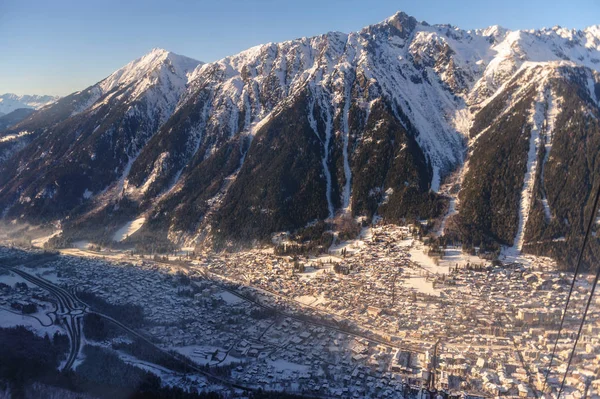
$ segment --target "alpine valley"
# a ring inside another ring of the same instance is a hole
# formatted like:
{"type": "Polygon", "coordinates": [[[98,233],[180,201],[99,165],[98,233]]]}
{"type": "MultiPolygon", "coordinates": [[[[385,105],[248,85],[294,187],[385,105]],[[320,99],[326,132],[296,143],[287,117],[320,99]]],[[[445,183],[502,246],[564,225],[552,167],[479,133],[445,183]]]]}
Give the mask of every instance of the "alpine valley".
{"type": "MultiPolygon", "coordinates": [[[[156,48],[97,83],[45,106],[0,132],[0,211],[5,223],[55,226],[61,230],[47,245],[61,247],[83,239],[105,246],[163,249],[200,245],[231,249],[270,242],[275,233],[288,232],[326,247],[332,235],[349,234],[355,224],[379,221],[402,224],[420,220],[426,232],[441,243],[457,242],[495,254],[527,253],[549,255],[568,268],[582,241],[600,180],[600,24],[580,31],[563,28],[510,31],[497,26],[468,31],[449,25],[430,25],[400,12],[384,21],[352,33],[332,32],[319,36],[257,46],[209,64],[156,48]]],[[[600,253],[600,239],[594,231],[587,263],[600,253]]]]}

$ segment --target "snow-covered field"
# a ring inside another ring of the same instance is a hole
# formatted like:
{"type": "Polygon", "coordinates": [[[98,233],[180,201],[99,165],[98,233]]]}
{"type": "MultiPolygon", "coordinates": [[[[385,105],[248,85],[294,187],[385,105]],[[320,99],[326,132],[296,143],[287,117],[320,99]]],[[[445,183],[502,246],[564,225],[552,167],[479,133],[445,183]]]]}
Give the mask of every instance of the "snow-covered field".
{"type": "Polygon", "coordinates": [[[0,308],[0,327],[3,328],[14,327],[20,325],[24,326],[38,335],[43,336],[47,333],[51,337],[55,332],[64,333],[62,329],[54,325],[50,325],[52,322],[45,314],[37,313],[30,316],[16,314],[8,310],[0,308]],[[42,320],[45,325],[48,325],[48,327],[43,326],[36,318],[42,320]]]}
{"type": "Polygon", "coordinates": [[[449,264],[444,264],[443,265],[441,261],[440,264],[436,264],[433,258],[430,257],[424,252],[428,250],[423,244],[418,241],[413,240],[414,243],[409,252],[411,256],[411,260],[429,272],[435,274],[448,274],[450,270],[449,264]]]}
{"type": "Polygon", "coordinates": [[[235,304],[239,303],[244,302],[244,300],[237,296],[229,292],[225,291],[215,294],[220,297],[222,299],[228,304],[235,304]]]}
{"type": "Polygon", "coordinates": [[[60,285],[62,282],[61,278],[57,276],[56,269],[51,266],[49,267],[38,267],[34,269],[23,269],[30,274],[33,274],[38,276],[53,283],[60,285]]]}
{"type": "Polygon", "coordinates": [[[327,270],[331,270],[331,265],[326,262],[321,263],[321,268],[310,267],[310,266],[306,267],[304,273],[302,273],[298,276],[302,279],[307,279],[309,280],[318,276],[323,273],[327,270]]]}
{"type": "Polygon", "coordinates": [[[403,281],[403,285],[409,288],[415,289],[419,293],[437,296],[440,296],[440,290],[433,287],[433,283],[430,281],[428,281],[426,277],[418,276],[411,276],[403,281]]]}
{"type": "Polygon", "coordinates": [[[46,243],[52,238],[59,235],[62,231],[61,230],[57,230],[51,234],[36,238],[31,241],[32,246],[39,248],[43,248],[46,243]]]}
{"type": "Polygon", "coordinates": [[[12,287],[17,283],[25,283],[29,285],[32,283],[29,283],[25,280],[19,276],[12,273],[8,273],[10,274],[4,274],[0,275],[0,283],[3,283],[8,285],[12,287]]]}
{"type": "Polygon", "coordinates": [[[210,346],[190,345],[192,346],[174,347],[169,348],[189,358],[196,363],[201,365],[210,364],[214,364],[225,365],[233,363],[241,363],[242,360],[228,354],[226,349],[210,346]]]}
{"type": "Polygon", "coordinates": [[[473,265],[485,265],[489,263],[489,262],[476,256],[470,255],[464,252],[463,252],[461,248],[452,247],[448,247],[444,252],[443,258],[439,260],[440,266],[450,269],[456,266],[463,267],[468,264],[473,265]]]}
{"type": "Polygon", "coordinates": [[[141,217],[127,223],[115,232],[113,239],[115,241],[121,242],[139,230],[145,222],[145,217],[141,217]]]}
{"type": "Polygon", "coordinates": [[[504,263],[519,263],[523,265],[528,268],[535,268],[539,270],[557,270],[557,265],[556,261],[550,258],[538,256],[527,254],[509,253],[511,252],[505,253],[503,252],[498,259],[504,263]]]}
{"type": "Polygon", "coordinates": [[[319,264],[321,264],[325,266],[330,263],[341,263],[344,259],[341,257],[329,255],[320,255],[322,256],[315,257],[310,259],[310,261],[319,264]]]}
{"type": "Polygon", "coordinates": [[[301,303],[306,305],[310,305],[315,304],[313,303],[317,301],[317,299],[315,296],[307,295],[302,295],[304,296],[300,296],[294,297],[294,300],[301,303]]]}
{"type": "Polygon", "coordinates": [[[73,247],[77,249],[86,250],[89,248],[91,242],[82,240],[80,241],[73,242],[73,247]]]}
{"type": "Polygon", "coordinates": [[[291,371],[306,372],[311,368],[308,366],[302,365],[290,362],[282,359],[274,360],[267,360],[267,364],[272,367],[276,370],[291,371]]]}
{"type": "Polygon", "coordinates": [[[345,250],[347,254],[353,254],[365,248],[365,241],[371,240],[372,236],[372,232],[370,227],[366,227],[361,230],[361,232],[358,239],[339,242],[336,243],[330,247],[329,252],[331,254],[341,256],[342,250],[345,250]]]}

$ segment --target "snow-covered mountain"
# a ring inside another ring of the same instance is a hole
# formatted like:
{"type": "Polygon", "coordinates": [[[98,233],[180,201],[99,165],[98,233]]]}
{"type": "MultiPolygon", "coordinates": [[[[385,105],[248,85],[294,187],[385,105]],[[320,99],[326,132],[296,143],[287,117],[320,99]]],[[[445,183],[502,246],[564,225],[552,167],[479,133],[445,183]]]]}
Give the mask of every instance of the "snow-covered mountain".
{"type": "Polygon", "coordinates": [[[51,106],[43,108],[3,133],[0,144],[0,163],[5,158],[4,167],[8,173],[0,183],[0,201],[6,201],[6,213],[10,214],[18,209],[35,218],[46,218],[63,217],[94,196],[105,192],[112,183],[120,181],[128,174],[131,164],[143,147],[158,129],[171,115],[186,86],[188,75],[200,62],[159,49],[155,50],[120,69],[102,81],[86,89],[63,98],[51,106]]]}
{"type": "Polygon", "coordinates": [[[24,108],[38,109],[42,107],[50,104],[58,100],[59,96],[39,95],[18,95],[10,93],[0,94],[0,116],[11,112],[17,109],[24,108]]]}
{"type": "Polygon", "coordinates": [[[212,63],[202,64],[158,49],[124,67],[96,85],[58,101],[13,128],[13,137],[30,137],[31,142],[14,155],[13,168],[5,165],[0,196],[7,218],[39,219],[41,213],[49,219],[69,217],[72,230],[92,235],[91,228],[107,220],[115,229],[128,218],[143,216],[147,219],[137,237],[168,237],[171,242],[192,242],[210,236],[221,242],[267,239],[272,232],[297,229],[317,220],[330,219],[341,214],[370,218],[377,215],[391,222],[425,218],[441,220],[445,235],[492,248],[500,244],[516,250],[566,246],[576,242],[582,234],[579,221],[588,209],[596,162],[592,157],[580,166],[582,152],[597,147],[600,88],[600,25],[577,31],[559,28],[512,32],[497,26],[469,32],[449,25],[430,25],[400,12],[382,22],[352,33],[331,32],[320,36],[262,45],[212,63]],[[577,197],[553,191],[553,179],[567,175],[581,178],[577,197]],[[571,142],[575,126],[581,129],[579,147],[571,142]],[[51,186],[67,173],[69,177],[58,190],[51,186]]]}

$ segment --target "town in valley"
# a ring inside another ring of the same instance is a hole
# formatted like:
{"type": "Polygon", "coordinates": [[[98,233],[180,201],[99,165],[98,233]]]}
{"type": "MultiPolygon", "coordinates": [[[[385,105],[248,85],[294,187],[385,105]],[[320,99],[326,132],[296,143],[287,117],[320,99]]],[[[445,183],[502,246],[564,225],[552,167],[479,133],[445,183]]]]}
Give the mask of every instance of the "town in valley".
{"type": "MultiPolygon", "coordinates": [[[[459,246],[433,247],[424,242],[412,227],[379,224],[363,228],[357,239],[340,242],[319,256],[278,255],[272,246],[234,252],[201,251],[190,248],[168,255],[144,255],[133,252],[104,249],[84,243],[57,253],[36,249],[25,251],[8,245],[1,247],[0,292],[1,328],[23,324],[40,335],[60,332],[69,335],[70,350],[60,367],[77,369],[86,360],[85,346],[101,347],[116,353],[124,362],[159,375],[164,383],[196,391],[214,391],[233,396],[258,388],[324,397],[392,397],[438,391],[457,396],[532,398],[558,391],[580,316],[593,279],[584,275],[576,285],[546,387],[544,381],[573,273],[559,272],[551,259],[529,255],[507,256],[494,262],[463,252],[459,246]],[[98,319],[113,326],[105,336],[86,337],[85,323],[98,323],[98,319]],[[151,347],[159,356],[140,356],[136,345],[151,347]],[[184,366],[172,368],[164,366],[165,357],[184,366]]],[[[574,395],[596,388],[600,381],[593,373],[600,363],[600,317],[594,305],[575,354],[564,392],[574,395]]]]}

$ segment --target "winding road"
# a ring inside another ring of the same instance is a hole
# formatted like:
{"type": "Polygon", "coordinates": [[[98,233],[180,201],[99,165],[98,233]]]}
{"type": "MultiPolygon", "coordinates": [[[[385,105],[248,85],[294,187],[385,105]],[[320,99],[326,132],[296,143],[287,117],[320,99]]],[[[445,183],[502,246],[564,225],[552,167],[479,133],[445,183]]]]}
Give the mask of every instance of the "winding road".
{"type": "MultiPolygon", "coordinates": [[[[56,318],[62,320],[66,329],[70,342],[70,351],[62,370],[71,370],[81,350],[82,338],[82,320],[85,313],[94,313],[113,323],[129,333],[139,338],[157,350],[183,363],[186,367],[195,372],[203,375],[211,380],[235,389],[241,389],[247,391],[252,391],[255,389],[237,383],[213,374],[193,364],[194,363],[183,356],[168,351],[160,347],[151,341],[144,335],[130,328],[119,321],[107,315],[92,310],[83,301],[79,300],[75,294],[40,277],[32,275],[19,269],[5,265],[0,266],[16,274],[25,280],[47,291],[57,299],[57,305],[56,318]]],[[[40,262],[45,263],[50,260],[40,262]]]]}
{"type": "Polygon", "coordinates": [[[62,370],[70,370],[76,360],[81,348],[82,324],[82,318],[86,310],[86,305],[75,297],[75,296],[66,290],[42,278],[30,274],[16,268],[8,267],[7,269],[29,282],[47,291],[57,299],[57,304],[56,319],[63,322],[70,340],[70,351],[62,370]]]}

